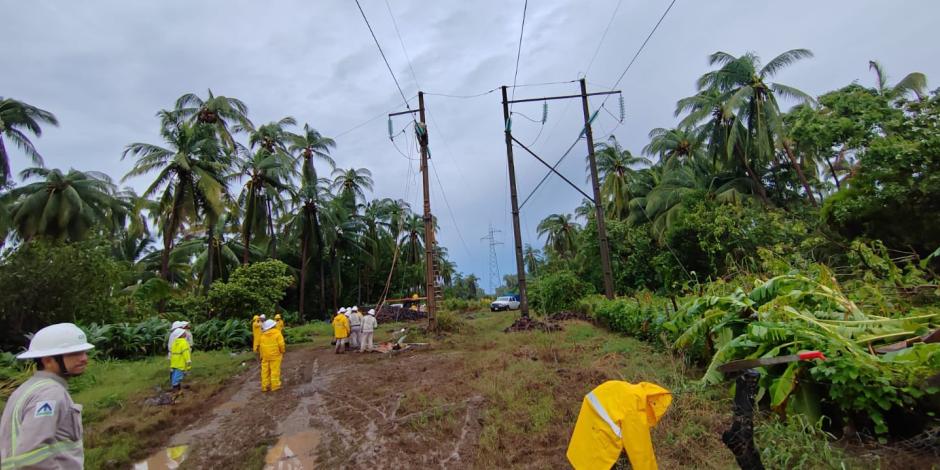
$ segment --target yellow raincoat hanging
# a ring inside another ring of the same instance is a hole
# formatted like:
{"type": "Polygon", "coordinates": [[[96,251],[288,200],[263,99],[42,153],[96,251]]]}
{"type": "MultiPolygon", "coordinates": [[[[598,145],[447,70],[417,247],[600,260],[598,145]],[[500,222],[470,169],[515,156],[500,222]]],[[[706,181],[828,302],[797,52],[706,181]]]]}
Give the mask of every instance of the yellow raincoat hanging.
{"type": "Polygon", "coordinates": [[[625,450],[634,470],[653,470],[658,469],[650,436],[650,430],[666,412],[672,401],[672,396],[669,391],[655,384],[644,382],[633,384],[622,381],[607,381],[588,393],[584,398],[566,455],[569,461],[576,470],[610,469],[620,456],[621,450],[625,450]]]}

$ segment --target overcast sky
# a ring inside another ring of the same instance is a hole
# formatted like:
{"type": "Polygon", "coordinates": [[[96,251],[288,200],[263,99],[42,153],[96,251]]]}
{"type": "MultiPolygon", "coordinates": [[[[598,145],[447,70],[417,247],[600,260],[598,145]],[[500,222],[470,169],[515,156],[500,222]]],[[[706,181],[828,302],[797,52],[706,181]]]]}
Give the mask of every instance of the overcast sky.
{"type": "MultiPolygon", "coordinates": [[[[342,167],[367,167],[375,174],[375,197],[405,198],[420,212],[420,182],[409,132],[395,140],[402,154],[389,142],[385,113],[404,109],[403,101],[353,0],[259,2],[249,1],[0,1],[3,14],[0,96],[16,98],[53,112],[61,123],[34,141],[49,167],[104,171],[119,180],[133,164],[120,159],[124,147],[133,141],[160,143],[155,113],[189,91],[205,96],[207,90],[244,100],[256,125],[290,116],[338,139],[335,160],[342,167]]],[[[873,84],[867,61],[877,58],[895,81],[912,71],[925,72],[933,89],[940,78],[938,58],[940,3],[934,0],[885,2],[868,0],[835,1],[679,0],[618,87],[625,93],[626,119],[619,124],[619,102],[611,98],[593,126],[597,142],[612,132],[632,152],[639,153],[651,128],[675,126],[674,102],[695,92],[694,80],[708,70],[707,55],[721,49],[736,55],[752,50],[766,60],[791,48],[809,48],[816,55],[783,71],[775,79],[815,95],[852,83],[873,84]]],[[[497,231],[500,274],[514,272],[505,149],[499,91],[466,100],[433,94],[474,95],[512,83],[524,0],[439,1],[360,0],[407,98],[425,90],[432,158],[441,186],[432,171],[432,208],[442,227],[438,237],[462,272],[473,272],[488,285],[488,245],[481,240],[491,223],[497,231]],[[392,14],[402,34],[399,43],[392,14]]],[[[586,75],[591,92],[612,86],[666,7],[670,0],[534,0],[528,4],[517,83],[566,82],[586,75]]],[[[516,117],[513,133],[547,160],[555,161],[581,132],[580,101],[550,101],[546,126],[516,117]]],[[[534,228],[547,214],[573,211],[582,197],[553,176],[522,210],[523,241],[541,247],[534,228]]],[[[519,150],[515,151],[520,199],[526,196],[545,172],[539,163],[519,150]]],[[[586,148],[582,141],[559,168],[588,193],[584,163],[586,148]]],[[[516,87],[516,99],[578,93],[578,83],[516,87]]],[[[540,120],[542,103],[516,105],[513,110],[540,120]]],[[[22,154],[13,150],[14,172],[27,166],[22,154]]],[[[150,181],[140,177],[127,183],[140,192],[150,181]]],[[[396,133],[409,123],[402,116],[393,122],[396,133]]]]}

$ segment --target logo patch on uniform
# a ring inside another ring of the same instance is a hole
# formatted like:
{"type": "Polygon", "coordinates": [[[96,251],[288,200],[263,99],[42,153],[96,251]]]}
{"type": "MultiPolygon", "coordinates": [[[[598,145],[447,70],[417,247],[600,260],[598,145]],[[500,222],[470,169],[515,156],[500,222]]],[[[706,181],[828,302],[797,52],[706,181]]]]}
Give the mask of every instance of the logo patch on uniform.
{"type": "Polygon", "coordinates": [[[56,401],[42,401],[37,405],[34,417],[41,417],[54,416],[56,401]]]}

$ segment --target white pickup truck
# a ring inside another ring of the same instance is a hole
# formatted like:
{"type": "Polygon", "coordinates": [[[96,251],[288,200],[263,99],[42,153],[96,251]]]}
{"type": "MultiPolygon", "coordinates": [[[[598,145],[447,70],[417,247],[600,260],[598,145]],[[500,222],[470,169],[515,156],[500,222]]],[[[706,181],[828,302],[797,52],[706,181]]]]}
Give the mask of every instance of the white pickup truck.
{"type": "Polygon", "coordinates": [[[516,296],[503,296],[498,298],[490,304],[490,308],[492,312],[500,311],[505,310],[516,310],[520,308],[520,303],[516,296]]]}

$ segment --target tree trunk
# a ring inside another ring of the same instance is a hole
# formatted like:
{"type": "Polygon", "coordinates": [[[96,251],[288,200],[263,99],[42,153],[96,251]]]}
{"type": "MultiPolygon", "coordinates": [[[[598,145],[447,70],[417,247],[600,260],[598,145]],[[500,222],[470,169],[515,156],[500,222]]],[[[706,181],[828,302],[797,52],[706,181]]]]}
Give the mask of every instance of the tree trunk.
{"type": "Polygon", "coordinates": [[[243,253],[243,265],[249,265],[249,252],[250,240],[251,236],[250,233],[250,229],[246,226],[243,231],[243,242],[244,246],[243,253]]]}
{"type": "Polygon", "coordinates": [[[744,166],[747,174],[753,181],[757,190],[759,197],[765,205],[769,205],[770,202],[767,196],[766,190],[763,185],[763,184],[751,167],[749,161],[748,161],[746,152],[736,142],[735,149],[740,157],[740,159],[744,166]]]}
{"type": "Polygon", "coordinates": [[[277,240],[276,239],[275,228],[273,222],[273,218],[271,204],[270,200],[267,200],[266,203],[267,210],[268,228],[269,226],[271,240],[269,246],[269,256],[272,258],[276,258],[276,244],[277,240]]]}
{"type": "Polygon", "coordinates": [[[797,173],[801,183],[813,207],[818,207],[816,200],[806,178],[801,165],[796,159],[788,142],[784,141],[783,146],[786,153],[790,161],[797,173]]]}
{"type": "Polygon", "coordinates": [[[204,295],[208,295],[209,289],[213,281],[214,275],[214,262],[216,255],[216,246],[214,233],[215,229],[215,221],[209,223],[207,231],[208,237],[207,271],[203,283],[204,295]]]}
{"type": "Polygon", "coordinates": [[[306,233],[306,223],[301,233],[301,252],[300,275],[299,298],[298,312],[301,322],[305,321],[304,311],[305,303],[306,277],[307,268],[308,238],[309,234],[306,233]]]}
{"type": "Polygon", "coordinates": [[[338,311],[338,293],[339,273],[337,268],[336,259],[336,251],[335,246],[330,249],[330,263],[332,268],[334,272],[332,273],[334,278],[332,284],[333,309],[338,311]]]}

